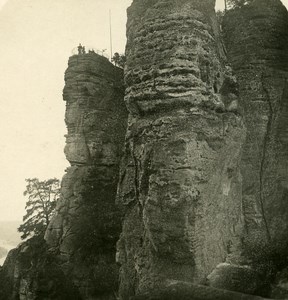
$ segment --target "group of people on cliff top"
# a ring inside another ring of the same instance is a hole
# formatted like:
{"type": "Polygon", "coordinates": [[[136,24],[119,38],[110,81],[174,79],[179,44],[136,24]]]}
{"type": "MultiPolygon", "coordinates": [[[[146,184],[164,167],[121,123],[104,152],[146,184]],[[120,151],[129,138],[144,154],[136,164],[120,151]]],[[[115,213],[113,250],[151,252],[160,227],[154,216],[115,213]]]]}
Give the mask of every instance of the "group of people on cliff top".
{"type": "MultiPolygon", "coordinates": [[[[81,55],[86,54],[86,50],[84,45],[83,47],[80,42],[78,48],[77,46],[78,50],[78,55],[81,55]]],[[[90,50],[89,48],[88,53],[92,53],[96,54],[95,53],[94,49],[90,50]]],[[[103,54],[104,50],[103,52],[102,50],[102,56],[103,54]]]]}

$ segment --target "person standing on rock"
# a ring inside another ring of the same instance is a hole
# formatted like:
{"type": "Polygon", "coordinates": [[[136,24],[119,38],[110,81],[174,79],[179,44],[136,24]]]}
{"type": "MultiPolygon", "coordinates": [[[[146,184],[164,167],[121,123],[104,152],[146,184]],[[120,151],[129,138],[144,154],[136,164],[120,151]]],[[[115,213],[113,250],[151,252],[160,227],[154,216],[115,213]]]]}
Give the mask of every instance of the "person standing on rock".
{"type": "Polygon", "coordinates": [[[83,47],[82,47],[81,43],[79,43],[78,50],[78,55],[81,55],[83,51],[83,47]]]}

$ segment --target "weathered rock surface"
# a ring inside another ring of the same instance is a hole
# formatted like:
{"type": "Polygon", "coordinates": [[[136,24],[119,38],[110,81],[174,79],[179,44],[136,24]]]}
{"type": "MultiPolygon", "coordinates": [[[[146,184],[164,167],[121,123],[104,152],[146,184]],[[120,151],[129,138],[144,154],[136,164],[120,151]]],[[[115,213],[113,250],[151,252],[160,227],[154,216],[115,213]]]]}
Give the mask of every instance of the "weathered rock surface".
{"type": "Polygon", "coordinates": [[[243,178],[242,198],[246,232],[243,242],[244,249],[243,253],[250,261],[251,267],[259,273],[263,281],[272,279],[276,271],[287,266],[288,227],[288,189],[288,156],[288,120],[288,13],[280,0],[256,0],[251,4],[239,9],[231,10],[224,19],[223,27],[228,56],[229,60],[238,80],[240,97],[239,106],[245,117],[245,122],[247,129],[246,139],[244,144],[241,165],[241,171],[243,178]]]}
{"type": "Polygon", "coordinates": [[[123,82],[123,70],[113,66],[105,57],[93,54],[71,56],[65,76],[65,87],[63,93],[63,97],[67,104],[65,120],[68,131],[65,150],[65,154],[71,165],[62,181],[61,196],[56,208],[57,213],[50,223],[45,236],[49,249],[63,260],[62,268],[66,270],[66,275],[72,276],[74,284],[79,288],[80,293],[83,298],[106,299],[113,297],[118,285],[118,268],[115,262],[115,245],[121,230],[121,224],[120,213],[115,204],[120,159],[124,142],[127,120],[127,113],[123,99],[124,95],[123,82]]]}
{"type": "Polygon", "coordinates": [[[186,282],[168,281],[163,284],[157,291],[153,291],[145,295],[141,295],[130,298],[130,300],[185,300],[263,300],[267,299],[256,296],[243,294],[227,290],[222,290],[204,286],[197,285],[186,282]]]}
{"type": "Polygon", "coordinates": [[[106,300],[115,299],[118,287],[118,277],[119,269],[115,261],[116,245],[121,229],[121,214],[115,203],[118,179],[120,158],[123,150],[127,119],[127,112],[124,102],[123,71],[113,65],[104,57],[93,53],[73,56],[69,59],[69,65],[65,75],[65,87],[63,93],[63,97],[66,102],[66,114],[65,119],[68,131],[65,153],[71,165],[67,170],[61,185],[61,196],[56,208],[56,215],[51,221],[45,235],[45,240],[35,242],[34,238],[26,242],[10,253],[0,274],[0,281],[5,279],[13,285],[5,293],[7,299],[33,300],[37,299],[46,300],[85,299],[106,300]]]}
{"type": "Polygon", "coordinates": [[[221,262],[233,263],[239,256],[239,239],[243,235],[242,204],[242,181],[240,172],[241,148],[245,135],[245,130],[240,116],[237,111],[237,84],[230,68],[225,65],[225,58],[214,11],[214,1],[165,1],[155,0],[139,1],[135,0],[128,11],[127,35],[128,39],[126,48],[127,62],[125,69],[126,92],[125,99],[130,113],[126,138],[126,152],[121,167],[120,181],[118,191],[118,201],[126,209],[122,233],[118,245],[117,260],[121,264],[120,275],[120,296],[124,299],[154,289],[167,279],[174,280],[182,280],[197,283],[205,283],[207,275],[221,262]]]}
{"type": "Polygon", "coordinates": [[[47,250],[47,246],[42,237],[33,237],[33,238],[19,245],[17,248],[10,251],[0,272],[0,300],[34,300],[38,299],[57,300],[76,300],[81,299],[78,291],[70,277],[67,277],[60,267],[59,263],[47,250]]]}
{"type": "Polygon", "coordinates": [[[288,163],[288,13],[279,0],[256,0],[240,9],[231,10],[224,18],[223,29],[226,47],[223,46],[214,10],[215,0],[135,0],[128,10],[125,80],[126,84],[125,100],[129,112],[127,133],[127,113],[124,104],[123,73],[102,57],[93,53],[71,57],[65,77],[64,99],[67,104],[65,120],[68,130],[65,153],[70,165],[62,181],[61,198],[57,205],[57,213],[50,224],[45,236],[46,242],[40,239],[32,239],[11,251],[0,273],[0,286],[7,281],[7,288],[0,290],[0,297],[6,300],[63,299],[107,300],[116,298],[119,272],[115,257],[120,265],[120,284],[119,295],[122,300],[161,299],[192,299],[197,300],[222,299],[264,299],[257,296],[284,299],[288,297],[288,208],[287,203],[288,163]],[[115,205],[116,194],[119,207],[115,205]]]}

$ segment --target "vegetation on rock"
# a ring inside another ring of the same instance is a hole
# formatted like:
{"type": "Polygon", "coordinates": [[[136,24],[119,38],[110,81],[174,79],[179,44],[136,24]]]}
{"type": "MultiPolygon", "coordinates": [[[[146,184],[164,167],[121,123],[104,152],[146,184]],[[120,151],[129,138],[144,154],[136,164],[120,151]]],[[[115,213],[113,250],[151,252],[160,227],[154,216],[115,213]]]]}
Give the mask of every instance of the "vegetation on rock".
{"type": "Polygon", "coordinates": [[[287,220],[287,156],[288,140],[287,121],[288,111],[287,32],[288,18],[279,1],[249,0],[224,0],[228,13],[218,11],[215,18],[213,2],[209,0],[181,1],[134,1],[128,12],[128,25],[127,64],[125,56],[115,52],[112,60],[117,68],[101,56],[71,57],[65,77],[66,122],[68,130],[66,155],[71,165],[62,181],[61,199],[57,205],[57,210],[43,240],[43,234],[52,216],[59,193],[59,180],[52,179],[42,182],[35,178],[27,180],[28,184],[24,195],[28,196],[24,224],[19,227],[23,238],[33,236],[11,252],[0,273],[0,299],[9,299],[12,290],[21,299],[90,299],[107,300],[115,299],[120,280],[119,299],[206,299],[261,299],[281,293],[281,299],[288,295],[287,220]],[[124,133],[127,122],[123,101],[122,72],[125,63],[126,101],[130,113],[123,156],[124,133]],[[216,18],[222,26],[221,34],[216,25],[216,18]]]}
{"type": "Polygon", "coordinates": [[[112,63],[113,61],[115,65],[121,68],[124,68],[126,61],[126,56],[124,54],[120,54],[118,52],[114,53],[114,54],[112,58],[112,63]]]}
{"type": "Polygon", "coordinates": [[[60,189],[60,181],[56,178],[40,181],[36,178],[31,179],[26,179],[27,184],[26,189],[24,192],[24,196],[28,196],[28,200],[25,207],[26,213],[23,219],[24,223],[19,226],[18,231],[22,233],[21,239],[25,239],[32,235],[44,235],[46,229],[54,213],[56,205],[56,202],[59,197],[60,189]]]}

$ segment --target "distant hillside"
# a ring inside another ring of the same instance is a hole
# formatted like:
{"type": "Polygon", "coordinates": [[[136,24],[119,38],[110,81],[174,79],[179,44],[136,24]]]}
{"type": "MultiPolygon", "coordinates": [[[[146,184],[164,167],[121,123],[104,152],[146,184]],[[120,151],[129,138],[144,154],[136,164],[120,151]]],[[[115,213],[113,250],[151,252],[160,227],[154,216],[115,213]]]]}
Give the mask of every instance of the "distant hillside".
{"type": "Polygon", "coordinates": [[[17,232],[17,229],[21,223],[22,222],[16,221],[0,221],[0,240],[3,240],[16,245],[20,243],[21,241],[20,234],[21,233],[17,232]]]}
{"type": "Polygon", "coordinates": [[[2,247],[0,247],[0,259],[6,256],[7,254],[7,249],[6,249],[2,247]]]}
{"type": "Polygon", "coordinates": [[[16,247],[21,241],[20,234],[17,230],[17,229],[21,223],[22,222],[16,221],[0,221],[0,267],[4,262],[7,254],[11,249],[16,247]]]}

